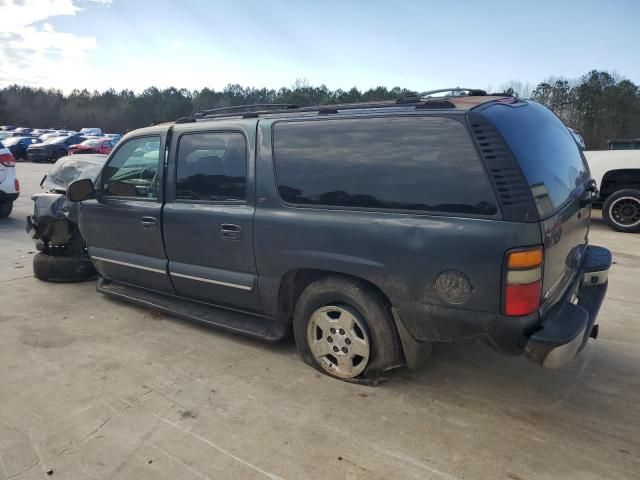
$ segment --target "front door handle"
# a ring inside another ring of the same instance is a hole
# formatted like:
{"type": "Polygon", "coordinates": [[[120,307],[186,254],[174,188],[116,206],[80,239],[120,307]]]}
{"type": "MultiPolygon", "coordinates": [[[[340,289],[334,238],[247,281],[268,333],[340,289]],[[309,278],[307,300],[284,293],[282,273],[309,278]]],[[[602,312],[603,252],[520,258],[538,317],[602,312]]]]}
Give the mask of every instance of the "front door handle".
{"type": "Polygon", "coordinates": [[[221,234],[223,239],[237,240],[242,238],[242,228],[240,225],[232,224],[221,224],[221,234]]]}
{"type": "Polygon", "coordinates": [[[148,216],[144,216],[141,220],[142,227],[146,230],[157,230],[158,228],[158,222],[156,218],[148,216]]]}

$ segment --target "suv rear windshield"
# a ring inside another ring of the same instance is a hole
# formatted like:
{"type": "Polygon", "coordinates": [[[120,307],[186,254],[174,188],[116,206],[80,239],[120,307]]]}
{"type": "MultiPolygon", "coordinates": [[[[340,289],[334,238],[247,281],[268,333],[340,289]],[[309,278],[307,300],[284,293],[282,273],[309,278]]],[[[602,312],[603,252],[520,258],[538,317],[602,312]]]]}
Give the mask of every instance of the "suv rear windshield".
{"type": "Polygon", "coordinates": [[[287,122],[278,122],[274,128],[274,153],[279,194],[283,201],[292,204],[333,206],[360,209],[382,209],[469,214],[474,215],[495,215],[497,211],[496,200],[483,166],[465,127],[454,119],[442,117],[405,117],[396,117],[287,122]]]}
{"type": "Polygon", "coordinates": [[[490,105],[482,113],[491,120],[504,137],[516,158],[532,191],[540,217],[546,218],[554,214],[568,202],[576,188],[585,184],[590,176],[580,151],[571,133],[558,117],[545,107],[529,100],[527,105],[517,107],[499,104],[490,105]]]}

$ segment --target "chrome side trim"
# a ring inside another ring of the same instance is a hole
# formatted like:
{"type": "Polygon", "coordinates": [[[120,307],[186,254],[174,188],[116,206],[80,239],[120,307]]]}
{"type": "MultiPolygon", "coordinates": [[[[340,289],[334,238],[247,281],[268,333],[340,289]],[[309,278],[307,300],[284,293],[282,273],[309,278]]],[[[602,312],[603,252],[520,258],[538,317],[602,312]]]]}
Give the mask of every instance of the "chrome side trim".
{"type": "Polygon", "coordinates": [[[119,265],[125,266],[129,267],[157,273],[166,274],[166,271],[149,267],[142,266],[125,262],[115,260],[102,257],[95,256],[91,256],[91,260],[98,260],[119,265]]]}
{"type": "Polygon", "coordinates": [[[231,283],[220,281],[199,277],[183,274],[172,272],[170,274],[177,277],[198,281],[234,288],[250,291],[252,290],[252,287],[231,283]]]}

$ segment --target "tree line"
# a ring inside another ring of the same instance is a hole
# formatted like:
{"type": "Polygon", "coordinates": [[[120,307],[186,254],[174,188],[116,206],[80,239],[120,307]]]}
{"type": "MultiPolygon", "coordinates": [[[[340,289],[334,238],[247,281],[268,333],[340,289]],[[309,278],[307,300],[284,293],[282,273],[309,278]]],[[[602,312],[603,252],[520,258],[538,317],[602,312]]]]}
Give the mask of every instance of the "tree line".
{"type": "MultiPolygon", "coordinates": [[[[59,90],[13,85],[0,89],[0,123],[28,127],[77,129],[95,126],[109,132],[123,133],[148,125],[177,119],[205,109],[260,103],[283,103],[303,106],[387,100],[393,100],[415,92],[399,87],[390,88],[379,87],[363,91],[356,88],[331,90],[324,86],[314,87],[303,81],[297,81],[291,88],[284,87],[277,90],[230,85],[219,91],[212,89],[192,90],[173,88],[159,89],[152,86],[139,93],[128,90],[116,91],[112,89],[102,91],[74,90],[66,96],[59,90]]],[[[640,137],[640,88],[631,81],[617,78],[607,72],[594,70],[577,80],[556,79],[540,83],[532,91],[531,98],[548,106],[567,124],[582,134],[589,149],[607,148],[607,139],[617,138],[640,137]]],[[[523,87],[521,82],[511,81],[500,90],[511,94],[529,96],[529,86],[523,87]]]]}
{"type": "Polygon", "coordinates": [[[588,149],[607,149],[607,140],[640,137],[640,88],[629,80],[617,78],[607,72],[594,70],[573,82],[562,79],[541,83],[533,91],[532,98],[548,107],[560,117],[564,123],[581,133],[588,149]]]}

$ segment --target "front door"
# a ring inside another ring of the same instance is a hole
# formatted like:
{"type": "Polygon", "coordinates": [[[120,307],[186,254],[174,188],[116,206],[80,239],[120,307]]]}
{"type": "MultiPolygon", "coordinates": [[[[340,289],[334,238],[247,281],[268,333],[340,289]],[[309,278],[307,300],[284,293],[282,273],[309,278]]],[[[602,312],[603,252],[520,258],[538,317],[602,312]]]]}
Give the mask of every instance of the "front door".
{"type": "Polygon", "coordinates": [[[163,229],[171,279],[178,294],[203,302],[253,311],[260,311],[253,243],[253,218],[255,208],[253,198],[253,173],[255,128],[207,132],[195,131],[194,126],[174,127],[167,187],[168,195],[163,214],[163,229]]]}
{"type": "Polygon", "coordinates": [[[173,288],[167,272],[167,259],[164,252],[161,224],[162,200],[162,166],[165,135],[151,135],[128,139],[120,144],[105,166],[96,184],[96,199],[83,202],[80,214],[80,229],[89,247],[89,253],[98,272],[106,279],[173,294],[173,288]]]}

